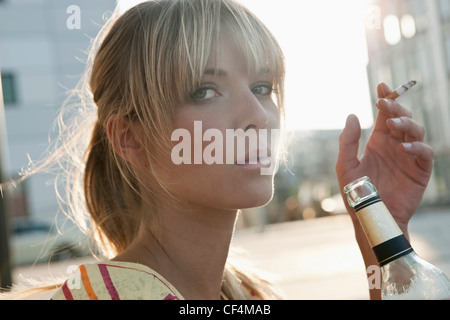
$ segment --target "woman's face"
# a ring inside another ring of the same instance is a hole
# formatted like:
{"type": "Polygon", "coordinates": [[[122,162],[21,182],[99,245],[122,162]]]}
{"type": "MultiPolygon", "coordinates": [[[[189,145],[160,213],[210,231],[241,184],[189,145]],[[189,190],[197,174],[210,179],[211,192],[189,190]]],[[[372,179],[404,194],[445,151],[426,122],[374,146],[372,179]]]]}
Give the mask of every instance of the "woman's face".
{"type": "MultiPolygon", "coordinates": [[[[165,159],[168,166],[163,177],[170,191],[178,197],[193,204],[210,208],[225,209],[240,209],[264,205],[271,199],[273,192],[273,173],[268,174],[268,167],[273,167],[275,160],[275,150],[271,150],[270,137],[279,132],[279,112],[272,95],[273,74],[266,69],[257,74],[248,74],[245,57],[226,33],[222,33],[218,45],[217,56],[213,54],[209,60],[199,88],[191,94],[191,100],[176,107],[173,122],[174,132],[183,134],[172,134],[173,148],[169,159],[165,159]],[[234,139],[226,138],[232,133],[239,135],[239,132],[253,137],[258,136],[258,142],[248,138],[244,150],[234,139]],[[259,133],[265,131],[267,138],[259,133]],[[269,160],[263,156],[268,155],[269,160]]],[[[214,46],[211,52],[217,52],[214,46]]]]}

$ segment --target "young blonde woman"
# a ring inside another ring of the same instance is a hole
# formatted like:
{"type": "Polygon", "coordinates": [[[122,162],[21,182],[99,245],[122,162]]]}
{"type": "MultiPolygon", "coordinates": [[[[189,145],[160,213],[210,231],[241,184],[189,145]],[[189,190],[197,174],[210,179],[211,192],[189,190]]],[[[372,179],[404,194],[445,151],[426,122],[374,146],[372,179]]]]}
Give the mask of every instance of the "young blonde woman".
{"type": "MultiPolygon", "coordinates": [[[[271,285],[255,274],[238,268],[229,261],[229,251],[238,209],[261,206],[270,201],[273,191],[273,175],[261,174],[261,169],[271,165],[259,158],[252,163],[247,155],[244,162],[207,164],[203,162],[174,164],[172,150],[178,142],[170,138],[175,130],[182,129],[193,137],[197,134],[194,123],[201,123],[203,132],[211,128],[225,135],[227,129],[260,132],[261,128],[270,131],[282,129],[284,113],[283,101],[284,59],[279,45],[267,28],[248,10],[233,0],[161,0],[141,3],[118,18],[112,17],[94,43],[91,64],[88,68],[89,84],[82,82],[76,93],[81,95],[81,100],[70,113],[78,112],[74,126],[61,130],[64,138],[54,154],[63,164],[68,188],[65,201],[73,218],[83,230],[91,232],[103,257],[98,263],[82,265],[66,282],[57,286],[53,299],[271,299],[279,297],[271,285]],[[88,145],[82,141],[87,135],[89,139],[88,145]]],[[[361,158],[357,157],[360,127],[356,116],[350,116],[340,139],[340,153],[336,168],[341,187],[362,175],[369,175],[383,193],[385,202],[406,234],[408,222],[418,206],[429,179],[432,165],[432,150],[423,143],[424,128],[413,121],[409,112],[396,102],[381,99],[378,103],[379,113],[373,133],[361,158]]],[[[354,220],[356,237],[367,265],[377,263],[356,220],[354,220]]],[[[390,89],[381,83],[378,88],[380,99],[390,93],[390,89]]],[[[270,162],[277,162],[278,148],[269,148],[270,162]]],[[[359,103],[350,99],[335,103],[359,103]]],[[[371,297],[376,299],[380,294],[373,290],[371,297]]],[[[203,152],[209,142],[202,145],[203,152]]]]}

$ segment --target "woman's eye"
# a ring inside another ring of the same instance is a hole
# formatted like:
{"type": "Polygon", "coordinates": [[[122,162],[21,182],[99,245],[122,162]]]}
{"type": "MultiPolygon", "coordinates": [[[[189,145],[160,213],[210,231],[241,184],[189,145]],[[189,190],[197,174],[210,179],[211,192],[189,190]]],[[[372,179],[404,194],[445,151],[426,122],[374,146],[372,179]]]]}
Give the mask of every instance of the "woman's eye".
{"type": "Polygon", "coordinates": [[[192,94],[192,98],[196,100],[205,100],[210,99],[216,96],[216,90],[209,88],[201,88],[197,90],[192,94]]]}
{"type": "Polygon", "coordinates": [[[267,85],[257,85],[259,86],[255,86],[252,90],[253,93],[259,95],[271,95],[273,91],[273,89],[271,86],[267,85]]]}

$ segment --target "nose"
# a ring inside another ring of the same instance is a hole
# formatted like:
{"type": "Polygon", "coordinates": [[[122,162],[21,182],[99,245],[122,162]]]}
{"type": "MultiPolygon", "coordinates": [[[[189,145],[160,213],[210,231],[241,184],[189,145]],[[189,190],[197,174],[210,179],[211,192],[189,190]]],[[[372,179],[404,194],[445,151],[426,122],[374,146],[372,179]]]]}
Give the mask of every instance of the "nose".
{"type": "Polygon", "coordinates": [[[260,129],[267,128],[269,122],[269,118],[267,110],[265,109],[263,105],[253,93],[250,89],[243,91],[239,97],[239,101],[235,104],[237,108],[237,119],[238,123],[237,128],[242,129],[245,131],[252,129],[256,130],[260,129]]]}

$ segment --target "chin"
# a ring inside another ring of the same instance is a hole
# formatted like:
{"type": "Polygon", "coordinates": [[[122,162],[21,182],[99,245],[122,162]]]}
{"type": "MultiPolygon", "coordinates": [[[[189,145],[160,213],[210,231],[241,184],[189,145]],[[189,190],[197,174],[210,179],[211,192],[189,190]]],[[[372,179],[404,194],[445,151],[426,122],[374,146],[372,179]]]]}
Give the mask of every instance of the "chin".
{"type": "Polygon", "coordinates": [[[244,190],[243,190],[237,194],[234,202],[234,209],[248,209],[253,208],[260,207],[265,205],[271,201],[273,197],[273,183],[261,183],[253,188],[249,186],[244,190]]]}

